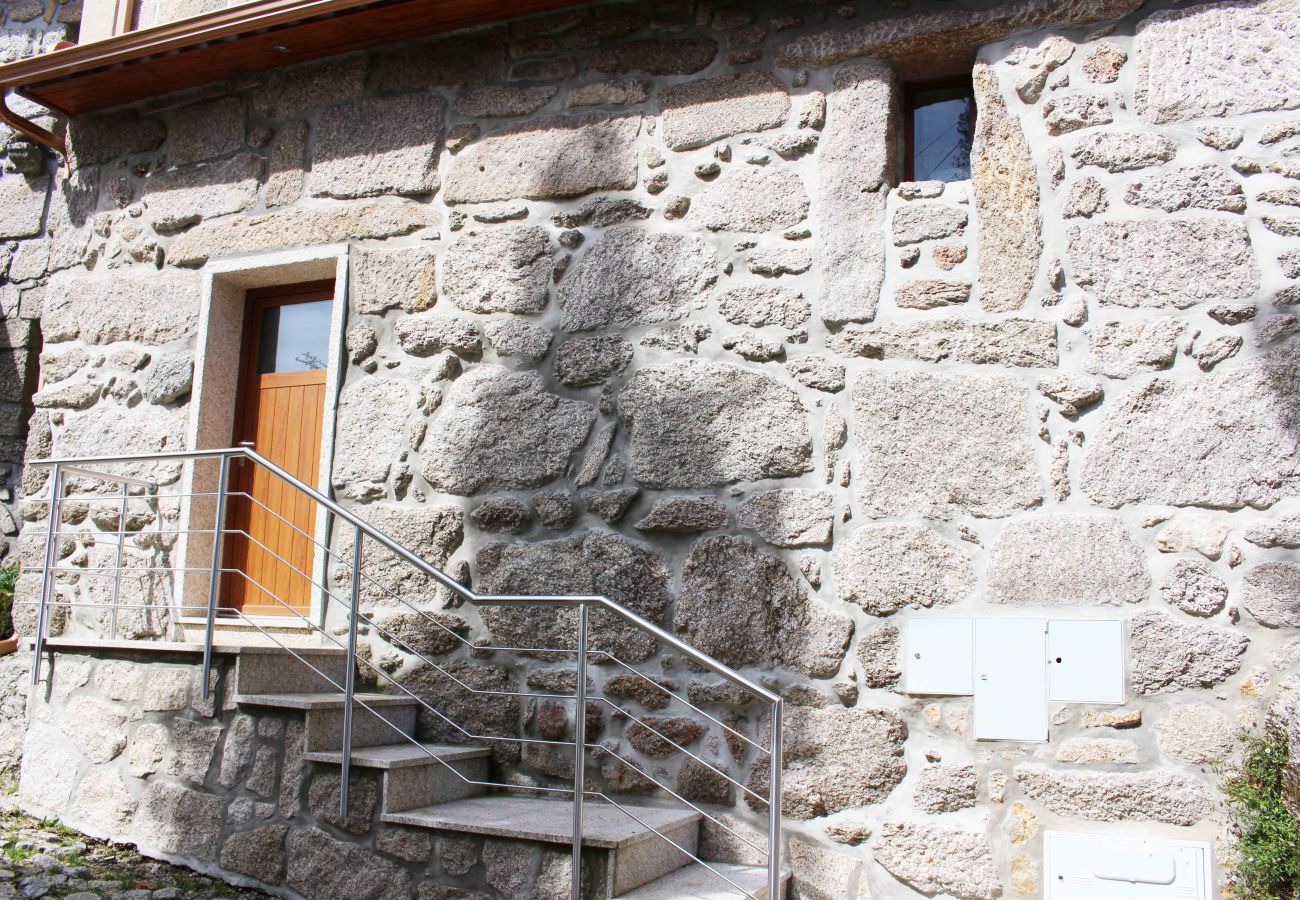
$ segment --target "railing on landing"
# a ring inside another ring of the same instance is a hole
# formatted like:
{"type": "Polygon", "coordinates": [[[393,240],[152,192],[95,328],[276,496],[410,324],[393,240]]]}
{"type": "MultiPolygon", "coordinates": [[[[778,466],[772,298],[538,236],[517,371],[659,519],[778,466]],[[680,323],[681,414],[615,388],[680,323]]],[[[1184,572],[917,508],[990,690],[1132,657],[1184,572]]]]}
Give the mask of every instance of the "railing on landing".
{"type": "Polygon", "coordinates": [[[603,753],[752,850],[767,868],[767,899],[780,897],[782,700],[779,696],[701,652],[660,627],[602,596],[480,595],[247,446],[228,449],[45,460],[33,464],[51,468],[47,533],[40,590],[37,605],[32,681],[36,685],[54,609],[107,608],[109,639],[117,638],[120,610],[173,614],[183,603],[121,603],[122,574],[148,581],[175,599],[176,574],[207,573],[202,684],[210,697],[215,626],[220,617],[241,621],[293,656],[345,695],[339,805],[344,816],[348,807],[354,707],[359,706],[386,723],[382,713],[357,696],[356,673],[362,664],[465,741],[545,745],[573,748],[573,788],[472,780],[427,749],[421,741],[392,725],[394,731],[466,783],[487,788],[544,793],[572,799],[572,898],[580,898],[584,804],[587,798],[599,798],[630,817],[751,900],[758,897],[637,816],[607,792],[587,785],[587,753],[603,753]],[[428,699],[395,680],[358,649],[358,633],[363,624],[471,694],[574,702],[573,741],[475,733],[432,705],[428,699]],[[537,606],[576,610],[576,643],[573,648],[492,646],[474,643],[377,578],[364,572],[363,549],[367,540],[447,591],[477,606],[537,606]],[[361,612],[362,587],[406,608],[476,654],[503,652],[574,657],[577,681],[573,695],[487,689],[473,686],[361,612]],[[767,705],[767,747],[762,745],[604,649],[590,649],[590,612],[606,611],[767,705]],[[617,716],[644,728],[672,752],[683,754],[741,792],[751,808],[767,809],[766,849],[670,787],[609,745],[588,742],[586,710],[590,701],[613,708],[617,716]],[[732,756],[766,760],[767,796],[730,775],[605,696],[588,697],[588,672],[593,661],[610,664],[645,682],[648,692],[666,696],[716,726],[729,744],[749,749],[732,756]],[[223,577],[236,576],[268,596],[330,645],[346,650],[343,685],[317,668],[257,619],[220,602],[223,577]],[[241,569],[223,563],[223,538],[236,534],[304,579],[321,595],[320,622],[314,621],[241,569]],[[230,489],[231,462],[238,459],[258,466],[323,509],[327,520],[324,543],[292,523],[250,493],[230,489]],[[65,540],[100,539],[95,532],[63,531],[64,518],[79,521],[86,516],[77,508],[67,515],[69,503],[118,503],[113,566],[59,565],[65,540]],[[308,541],[325,562],[318,577],[294,564],[246,530],[231,528],[227,522],[230,497],[249,502],[308,541]],[[55,585],[61,576],[112,578],[106,603],[56,597],[55,585]],[[207,566],[176,565],[169,555],[176,538],[212,535],[207,566]],[[191,504],[190,519],[200,516],[197,500],[214,506],[211,528],[162,527],[167,520],[180,521],[180,501],[191,504]],[[131,534],[138,547],[153,547],[159,566],[124,565],[123,551],[131,534]],[[340,525],[352,528],[352,545],[346,557],[329,548],[330,531],[340,525]],[[330,562],[342,564],[349,591],[341,598],[329,587],[330,562]],[[209,491],[198,491],[200,461],[216,462],[215,486],[209,491]],[[346,612],[346,634],[333,634],[326,626],[332,602],[346,612]],[[138,528],[128,528],[130,505],[146,507],[138,528]],[[188,491],[172,491],[187,464],[192,468],[188,491]],[[68,485],[89,482],[88,494],[65,496],[68,485]],[[108,471],[129,465],[134,474],[108,471]],[[161,478],[150,472],[160,466],[167,471],[161,478]],[[121,491],[100,493],[111,484],[121,491]]]}

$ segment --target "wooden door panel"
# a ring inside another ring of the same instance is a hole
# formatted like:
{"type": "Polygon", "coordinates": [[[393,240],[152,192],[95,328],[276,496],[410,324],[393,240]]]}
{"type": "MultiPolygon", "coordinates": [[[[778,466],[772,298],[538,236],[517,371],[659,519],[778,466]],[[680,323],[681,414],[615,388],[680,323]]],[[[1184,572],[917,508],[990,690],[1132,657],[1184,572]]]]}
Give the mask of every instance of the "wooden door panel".
{"type": "MultiPolygon", "coordinates": [[[[306,615],[311,607],[317,504],[271,471],[249,463],[236,462],[231,481],[236,495],[231,499],[225,560],[230,573],[224,578],[222,606],[238,608],[248,615],[306,615]]],[[[263,351],[262,314],[269,306],[325,301],[331,295],[317,291],[257,300],[250,295],[236,439],[253,442],[254,450],[306,484],[316,484],[319,469],[325,394],[326,368],[285,371],[258,371],[258,365],[271,368],[263,351]]],[[[279,317],[271,340],[280,340],[279,317]]],[[[268,358],[279,364],[274,347],[268,358]]],[[[296,334],[289,332],[291,350],[296,334]]],[[[318,356],[305,357],[314,363],[318,356]]]]}

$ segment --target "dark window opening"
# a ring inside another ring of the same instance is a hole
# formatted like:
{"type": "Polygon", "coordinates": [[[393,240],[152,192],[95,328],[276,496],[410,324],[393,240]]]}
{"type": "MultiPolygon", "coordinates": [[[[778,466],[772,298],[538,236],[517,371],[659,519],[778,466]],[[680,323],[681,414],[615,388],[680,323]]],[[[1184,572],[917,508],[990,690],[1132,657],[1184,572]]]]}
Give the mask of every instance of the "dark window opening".
{"type": "Polygon", "coordinates": [[[970,158],[976,115],[971,78],[963,77],[939,82],[914,83],[905,86],[904,107],[906,143],[905,154],[905,180],[913,181],[936,180],[948,182],[968,179],[970,175],[970,158]]]}

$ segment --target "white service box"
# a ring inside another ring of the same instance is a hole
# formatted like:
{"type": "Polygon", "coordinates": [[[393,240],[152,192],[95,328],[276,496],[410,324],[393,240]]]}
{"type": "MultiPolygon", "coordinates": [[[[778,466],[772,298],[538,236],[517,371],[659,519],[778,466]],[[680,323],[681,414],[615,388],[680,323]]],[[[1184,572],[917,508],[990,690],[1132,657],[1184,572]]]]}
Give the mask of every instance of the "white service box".
{"type": "Polygon", "coordinates": [[[969,618],[907,618],[905,622],[903,647],[904,659],[904,689],[907,693],[933,695],[971,695],[973,687],[973,620],[969,618]]]}
{"type": "Polygon", "coordinates": [[[975,621],[974,635],[975,641],[973,732],[976,740],[1009,740],[1044,742],[1048,740],[1048,702],[1044,655],[1046,651],[1047,621],[1043,619],[980,618],[975,621]]]}
{"type": "Polygon", "coordinates": [[[1049,900],[1212,900],[1211,846],[1205,842],[1147,839],[1130,835],[1100,835],[1046,831],[1044,838],[1044,897],[1049,900]]]}
{"type": "Polygon", "coordinates": [[[1048,622],[1047,657],[1048,696],[1052,702],[1123,703],[1125,698],[1125,668],[1122,620],[1053,620],[1048,622]]]}

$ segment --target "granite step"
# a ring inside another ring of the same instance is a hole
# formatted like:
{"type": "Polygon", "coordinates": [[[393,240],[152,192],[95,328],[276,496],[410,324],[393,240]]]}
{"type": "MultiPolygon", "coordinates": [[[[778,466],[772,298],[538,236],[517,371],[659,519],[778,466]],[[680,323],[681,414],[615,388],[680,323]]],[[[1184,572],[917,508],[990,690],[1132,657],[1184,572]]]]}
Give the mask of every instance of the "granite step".
{"type": "MultiPolygon", "coordinates": [[[[258,694],[236,694],[235,701],[238,705],[300,710],[306,715],[306,751],[337,751],[343,747],[343,718],[345,699],[342,693],[285,692],[258,694]]],[[[355,695],[353,718],[352,745],[354,749],[393,744],[414,736],[418,703],[411,698],[399,695],[360,692],[355,695]]]]}
{"type": "MultiPolygon", "coordinates": [[[[767,868],[760,866],[750,866],[708,861],[707,865],[697,863],[684,867],[622,895],[616,900],[751,900],[768,900],[767,868]],[[719,874],[733,883],[728,884],[719,874]]],[[[783,868],[779,900],[784,900],[791,873],[783,868]]]]}
{"type": "MultiPolygon", "coordinates": [[[[698,847],[700,813],[692,811],[621,803],[628,813],[608,803],[588,801],[584,808],[584,846],[589,854],[600,855],[607,897],[618,897],[694,862],[698,847]],[[661,833],[686,851],[679,850],[655,832],[661,833]]],[[[386,823],[532,842],[570,846],[572,831],[572,804],[568,801],[494,794],[382,815],[386,823]]]]}
{"type": "MultiPolygon", "coordinates": [[[[491,748],[471,745],[420,744],[405,742],[354,749],[350,759],[353,767],[380,770],[382,774],[381,813],[396,813],[422,807],[445,803],[483,794],[486,788],[481,782],[489,781],[491,748]]],[[[342,750],[308,752],[305,758],[316,763],[342,765],[342,750]]]]}
{"type": "Polygon", "coordinates": [[[284,649],[277,646],[257,647],[240,647],[236,665],[235,682],[237,694],[246,695],[317,692],[338,692],[344,684],[347,661],[345,650],[337,648],[293,648],[292,652],[303,659],[296,659],[284,649]]]}

